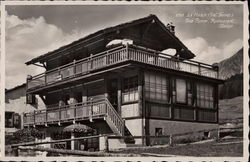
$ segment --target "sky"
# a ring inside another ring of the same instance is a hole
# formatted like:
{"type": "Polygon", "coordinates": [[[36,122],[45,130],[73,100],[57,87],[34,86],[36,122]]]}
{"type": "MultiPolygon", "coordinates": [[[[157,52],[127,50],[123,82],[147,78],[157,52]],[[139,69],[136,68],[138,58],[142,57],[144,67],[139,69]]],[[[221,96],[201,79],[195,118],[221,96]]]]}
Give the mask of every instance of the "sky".
{"type": "Polygon", "coordinates": [[[6,24],[5,28],[6,34],[5,42],[6,46],[6,88],[9,89],[26,82],[27,75],[34,75],[43,72],[43,68],[32,65],[26,66],[25,63],[31,59],[60,47],[101,29],[147,16],[154,13],[164,24],[171,22],[176,26],[175,32],[177,37],[196,55],[195,60],[210,64],[217,62],[230,57],[238,51],[243,45],[243,9],[241,5],[205,5],[132,5],[110,5],[102,6],[98,5],[78,6],[71,5],[58,6],[54,5],[46,6],[6,6],[5,16],[6,20],[6,24]]]}

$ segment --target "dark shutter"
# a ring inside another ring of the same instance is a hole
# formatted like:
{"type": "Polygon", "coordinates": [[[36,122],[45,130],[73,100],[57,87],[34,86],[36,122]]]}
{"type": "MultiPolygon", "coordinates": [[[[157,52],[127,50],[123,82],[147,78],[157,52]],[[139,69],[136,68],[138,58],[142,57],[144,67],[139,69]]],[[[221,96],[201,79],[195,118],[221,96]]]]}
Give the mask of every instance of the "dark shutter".
{"type": "Polygon", "coordinates": [[[29,104],[36,104],[36,98],[34,94],[27,94],[26,97],[26,103],[29,104]]]}

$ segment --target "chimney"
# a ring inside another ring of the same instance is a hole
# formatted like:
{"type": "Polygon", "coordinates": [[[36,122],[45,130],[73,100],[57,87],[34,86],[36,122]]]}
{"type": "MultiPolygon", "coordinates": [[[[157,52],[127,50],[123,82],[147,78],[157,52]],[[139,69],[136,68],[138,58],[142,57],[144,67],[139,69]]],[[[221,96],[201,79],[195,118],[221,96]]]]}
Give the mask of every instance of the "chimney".
{"type": "Polygon", "coordinates": [[[167,28],[171,33],[175,34],[175,27],[171,21],[170,23],[168,23],[166,27],[167,27],[167,28]]]}

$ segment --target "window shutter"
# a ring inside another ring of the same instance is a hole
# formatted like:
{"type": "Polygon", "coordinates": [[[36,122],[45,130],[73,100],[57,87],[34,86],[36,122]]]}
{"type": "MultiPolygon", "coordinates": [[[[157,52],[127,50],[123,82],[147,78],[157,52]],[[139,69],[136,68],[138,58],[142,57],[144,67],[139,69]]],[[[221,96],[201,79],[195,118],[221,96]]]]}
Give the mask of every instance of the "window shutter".
{"type": "Polygon", "coordinates": [[[20,128],[20,123],[21,125],[20,121],[21,123],[20,119],[20,115],[16,113],[14,115],[14,127],[16,128],[20,128]]]}
{"type": "Polygon", "coordinates": [[[36,100],[37,102],[35,95],[33,94],[27,94],[26,97],[26,104],[36,104],[36,100]]]}

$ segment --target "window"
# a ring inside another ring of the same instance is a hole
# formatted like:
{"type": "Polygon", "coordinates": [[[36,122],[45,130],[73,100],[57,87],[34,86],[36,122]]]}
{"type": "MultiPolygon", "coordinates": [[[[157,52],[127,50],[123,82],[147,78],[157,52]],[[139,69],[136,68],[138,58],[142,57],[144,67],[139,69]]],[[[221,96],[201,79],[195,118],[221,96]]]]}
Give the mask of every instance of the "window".
{"type": "Polygon", "coordinates": [[[192,87],[193,89],[191,82],[189,81],[187,81],[187,95],[188,101],[188,105],[193,105],[193,95],[192,94],[193,92],[192,87]]]}
{"type": "Polygon", "coordinates": [[[195,120],[195,113],[194,109],[189,109],[179,108],[175,108],[174,111],[174,117],[175,119],[188,120],[195,120]]]}
{"type": "Polygon", "coordinates": [[[65,105],[69,105],[70,99],[70,95],[68,94],[64,96],[63,97],[63,101],[65,105]]]}
{"type": "Polygon", "coordinates": [[[170,117],[171,112],[171,108],[170,105],[154,104],[149,104],[150,114],[151,117],[157,117],[166,118],[170,118],[171,116],[170,117]]]}
{"type": "Polygon", "coordinates": [[[8,128],[13,128],[14,127],[13,120],[13,116],[14,112],[5,112],[5,127],[8,128]]]}
{"type": "Polygon", "coordinates": [[[121,110],[121,116],[124,118],[129,117],[133,117],[138,116],[140,115],[139,106],[138,108],[138,103],[133,103],[135,104],[130,104],[122,105],[121,110]]]}
{"type": "Polygon", "coordinates": [[[163,134],[163,129],[161,128],[155,128],[155,136],[162,136],[163,134]]]}
{"type": "Polygon", "coordinates": [[[198,107],[207,108],[213,108],[214,106],[213,88],[213,86],[199,83],[197,85],[197,105],[198,107]]]}
{"type": "Polygon", "coordinates": [[[5,112],[5,127],[8,128],[17,128],[19,129],[21,125],[21,120],[20,122],[21,118],[20,115],[16,113],[12,112],[5,112]]]}
{"type": "Polygon", "coordinates": [[[193,86],[191,82],[192,81],[181,79],[173,79],[172,82],[172,89],[173,89],[172,93],[173,97],[173,101],[179,103],[183,104],[187,104],[191,106],[193,105],[193,86]]]}
{"type": "Polygon", "coordinates": [[[75,94],[75,98],[77,103],[81,103],[82,101],[82,92],[76,92],[75,94]]]}
{"type": "Polygon", "coordinates": [[[182,79],[176,79],[176,101],[179,103],[186,103],[186,93],[187,89],[186,85],[186,81],[182,79]]]}
{"type": "Polygon", "coordinates": [[[168,97],[167,99],[168,93],[167,95],[168,81],[166,75],[160,73],[156,73],[149,72],[145,73],[145,96],[147,100],[154,101],[168,102],[168,97]]]}
{"type": "Polygon", "coordinates": [[[216,122],[217,120],[217,113],[216,112],[212,112],[203,110],[199,110],[198,113],[198,119],[199,121],[212,122],[216,122]]]}
{"type": "Polygon", "coordinates": [[[133,76],[135,77],[124,78],[123,83],[123,90],[122,99],[123,103],[128,102],[137,101],[138,99],[138,76],[133,76]]]}
{"type": "Polygon", "coordinates": [[[175,104],[176,100],[176,88],[175,79],[173,79],[172,82],[172,95],[173,101],[175,104]]]}
{"type": "Polygon", "coordinates": [[[26,97],[26,104],[30,104],[36,106],[37,106],[38,102],[38,101],[35,95],[33,94],[27,94],[26,97]]]}
{"type": "Polygon", "coordinates": [[[15,128],[20,128],[21,124],[20,119],[21,121],[20,117],[21,118],[19,114],[15,113],[13,117],[13,124],[15,128]]]}

